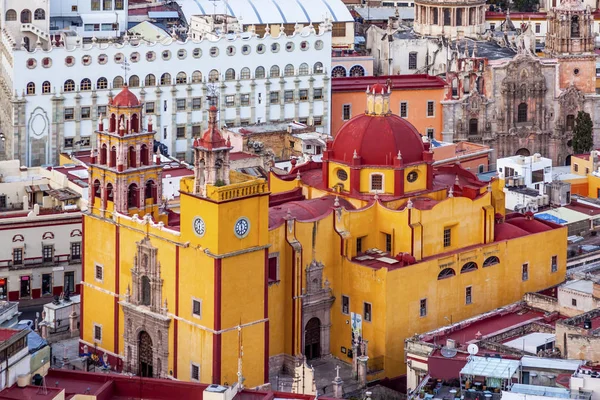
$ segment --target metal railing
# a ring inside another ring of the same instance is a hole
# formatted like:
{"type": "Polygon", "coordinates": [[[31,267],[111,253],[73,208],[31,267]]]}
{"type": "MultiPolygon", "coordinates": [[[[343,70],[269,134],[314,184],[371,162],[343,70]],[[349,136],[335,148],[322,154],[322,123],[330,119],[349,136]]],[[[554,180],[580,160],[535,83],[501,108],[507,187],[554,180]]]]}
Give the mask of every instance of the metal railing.
{"type": "Polygon", "coordinates": [[[4,260],[0,261],[0,268],[5,268],[7,267],[14,270],[19,269],[32,268],[30,267],[39,266],[53,265],[64,264],[72,264],[81,262],[81,256],[74,256],[67,254],[63,255],[56,255],[49,259],[44,259],[44,257],[34,257],[25,259],[20,262],[16,262],[13,260],[4,260]]]}

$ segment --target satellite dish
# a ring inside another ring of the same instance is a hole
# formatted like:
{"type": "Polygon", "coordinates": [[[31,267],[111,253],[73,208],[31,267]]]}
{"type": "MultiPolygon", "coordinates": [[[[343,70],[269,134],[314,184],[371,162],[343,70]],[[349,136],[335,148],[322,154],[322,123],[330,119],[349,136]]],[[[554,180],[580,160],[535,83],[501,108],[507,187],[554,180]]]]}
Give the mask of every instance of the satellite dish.
{"type": "Polygon", "coordinates": [[[457,349],[453,348],[443,347],[441,349],[441,353],[443,357],[448,358],[453,358],[457,353],[457,349]]]}
{"type": "Polygon", "coordinates": [[[469,344],[467,349],[469,354],[472,356],[477,354],[479,350],[478,346],[476,344],[472,343],[473,344],[469,344]]]}

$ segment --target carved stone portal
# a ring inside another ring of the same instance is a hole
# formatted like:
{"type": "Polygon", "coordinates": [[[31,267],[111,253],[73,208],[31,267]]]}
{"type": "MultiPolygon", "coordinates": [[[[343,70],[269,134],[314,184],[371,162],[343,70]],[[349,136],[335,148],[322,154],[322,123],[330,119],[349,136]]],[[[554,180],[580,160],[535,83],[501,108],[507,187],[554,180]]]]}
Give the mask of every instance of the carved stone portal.
{"type": "Polygon", "coordinates": [[[302,326],[304,327],[303,344],[304,354],[307,359],[311,359],[321,357],[330,354],[330,336],[331,320],[330,311],[335,299],[333,295],[328,281],[323,283],[323,264],[313,260],[310,265],[306,268],[306,274],[307,290],[303,298],[302,307],[302,326]]]}
{"type": "Polygon", "coordinates": [[[142,376],[165,378],[168,373],[168,359],[169,327],[171,320],[167,315],[167,301],[162,302],[162,289],[163,281],[160,275],[160,264],[157,257],[157,248],[153,247],[148,238],[137,243],[137,251],[131,271],[132,279],[132,287],[127,289],[125,300],[120,302],[124,315],[124,329],[125,371],[142,376]]]}

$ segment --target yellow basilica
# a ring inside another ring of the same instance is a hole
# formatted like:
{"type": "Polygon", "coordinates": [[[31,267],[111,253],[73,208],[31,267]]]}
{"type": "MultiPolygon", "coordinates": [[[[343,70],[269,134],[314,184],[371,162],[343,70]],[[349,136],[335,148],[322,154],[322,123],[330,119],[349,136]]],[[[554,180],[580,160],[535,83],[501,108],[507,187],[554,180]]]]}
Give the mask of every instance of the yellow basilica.
{"type": "Polygon", "coordinates": [[[367,90],[367,112],[348,121],[328,144],[321,161],[295,165],[287,176],[271,173],[268,181],[230,170],[230,143],[218,130],[217,109],[209,108],[209,129],[193,141],[194,176],[181,181],[180,207],[172,210],[162,202],[162,166],[152,155],[154,131],[138,99],[125,86],[108,107],[108,130],[100,123],[90,167],[90,209],[84,219],[84,261],[80,349],[106,356],[111,367],[143,376],[166,377],[210,383],[231,384],[237,381],[238,363],[242,365],[246,386],[253,387],[268,382],[270,374],[290,369],[298,355],[312,359],[330,355],[352,364],[357,359],[368,364],[369,378],[394,377],[405,373],[404,338],[461,320],[519,300],[527,292],[541,290],[564,281],[566,266],[567,229],[523,214],[504,214],[504,198],[497,181],[485,184],[459,165],[434,167],[431,147],[409,122],[389,112],[390,87],[378,84],[367,90]]]}

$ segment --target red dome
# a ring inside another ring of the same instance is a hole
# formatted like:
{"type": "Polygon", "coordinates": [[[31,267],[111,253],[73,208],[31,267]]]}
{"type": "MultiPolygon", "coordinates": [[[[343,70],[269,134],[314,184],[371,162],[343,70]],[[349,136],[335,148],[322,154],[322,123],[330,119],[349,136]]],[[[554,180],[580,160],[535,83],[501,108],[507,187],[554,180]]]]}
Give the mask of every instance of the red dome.
{"type": "Polygon", "coordinates": [[[121,92],[116,95],[113,100],[112,105],[120,107],[131,107],[140,106],[140,103],[136,95],[130,92],[127,85],[123,85],[121,92]]]}
{"type": "Polygon", "coordinates": [[[351,163],[355,150],[363,165],[392,165],[400,150],[400,152],[404,163],[411,163],[423,161],[424,144],[421,136],[413,125],[396,115],[374,116],[362,114],[353,118],[343,125],[336,135],[332,148],[331,159],[351,163]]]}

